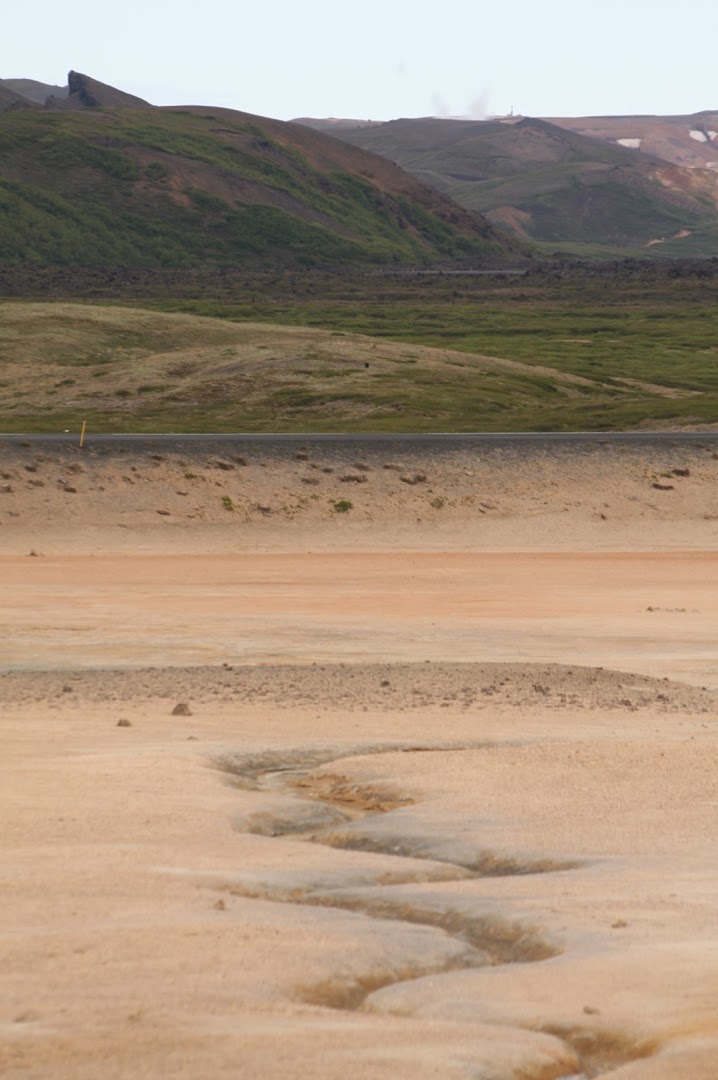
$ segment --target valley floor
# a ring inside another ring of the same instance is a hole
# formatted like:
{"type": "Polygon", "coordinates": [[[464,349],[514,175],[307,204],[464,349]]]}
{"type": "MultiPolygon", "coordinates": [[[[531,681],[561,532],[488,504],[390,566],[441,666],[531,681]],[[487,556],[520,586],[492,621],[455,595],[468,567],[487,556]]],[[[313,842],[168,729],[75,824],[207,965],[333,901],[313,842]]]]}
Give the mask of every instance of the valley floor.
{"type": "Polygon", "coordinates": [[[715,852],[718,659],[718,510],[712,445],[687,449],[678,443],[653,458],[625,450],[536,458],[444,459],[344,462],[313,457],[220,468],[214,458],[194,462],[82,460],[70,484],[66,464],[4,451],[0,519],[0,708],[3,720],[2,832],[5,899],[0,954],[5,990],[0,1023],[0,1070],[8,1078],[283,1077],[335,1080],[442,1077],[517,1080],[599,1076],[607,1080],[713,1080],[718,1049],[715,852]],[[299,502],[319,486],[322,499],[299,502]]]}

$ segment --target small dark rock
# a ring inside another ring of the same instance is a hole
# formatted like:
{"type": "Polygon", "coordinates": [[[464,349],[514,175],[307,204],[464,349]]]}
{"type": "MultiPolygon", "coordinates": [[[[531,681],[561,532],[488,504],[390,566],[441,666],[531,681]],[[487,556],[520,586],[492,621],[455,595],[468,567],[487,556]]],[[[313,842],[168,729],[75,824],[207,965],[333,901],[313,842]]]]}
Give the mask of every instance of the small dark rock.
{"type": "Polygon", "coordinates": [[[120,718],[117,722],[116,726],[126,728],[132,726],[130,721],[125,718],[120,718]]]}
{"type": "Polygon", "coordinates": [[[188,704],[182,702],[175,705],[171,712],[171,715],[180,716],[188,716],[192,715],[191,711],[188,704]]]}

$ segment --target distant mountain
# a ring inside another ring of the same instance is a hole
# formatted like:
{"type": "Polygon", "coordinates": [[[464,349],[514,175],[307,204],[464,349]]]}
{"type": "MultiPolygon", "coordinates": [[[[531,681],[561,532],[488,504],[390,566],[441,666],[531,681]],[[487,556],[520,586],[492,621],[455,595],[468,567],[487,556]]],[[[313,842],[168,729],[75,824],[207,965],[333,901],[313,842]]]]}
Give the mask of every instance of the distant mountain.
{"type": "Polygon", "coordinates": [[[326,133],[331,134],[336,130],[356,128],[365,128],[379,126],[386,122],[378,121],[343,118],[329,118],[317,119],[305,117],[293,119],[293,123],[304,125],[326,133]]]}
{"type": "Polygon", "coordinates": [[[52,96],[59,98],[67,97],[69,88],[43,83],[33,79],[0,79],[0,91],[4,87],[18,95],[25,100],[35,104],[44,105],[48,98],[52,96]]]}
{"type": "MultiPolygon", "coordinates": [[[[589,254],[655,252],[691,255],[718,255],[718,171],[682,168],[616,140],[593,137],[569,129],[570,120],[558,124],[531,118],[509,117],[490,121],[469,121],[433,118],[403,119],[377,124],[332,121],[332,134],[348,142],[387,157],[467,208],[522,237],[552,250],[589,254]]],[[[305,121],[317,130],[327,130],[327,121],[305,121]]],[[[711,134],[701,146],[713,146],[711,134]]]]}
{"type": "Polygon", "coordinates": [[[632,148],[677,165],[690,168],[718,168],[718,111],[706,111],[690,115],[664,116],[625,116],[562,118],[554,118],[549,121],[555,125],[583,135],[632,148]]]}
{"type": "Polygon", "coordinates": [[[34,107],[34,103],[27,98],[19,94],[5,83],[0,80],[0,113],[8,109],[29,108],[34,107]]]}
{"type": "Polygon", "coordinates": [[[481,217],[468,211],[383,158],[302,126],[228,110],[204,107],[160,108],[85,76],[70,71],[67,98],[50,97],[45,107],[9,108],[0,113],[0,262],[92,266],[173,266],[451,264],[468,260],[474,265],[503,265],[523,260],[527,250],[481,217]]]}

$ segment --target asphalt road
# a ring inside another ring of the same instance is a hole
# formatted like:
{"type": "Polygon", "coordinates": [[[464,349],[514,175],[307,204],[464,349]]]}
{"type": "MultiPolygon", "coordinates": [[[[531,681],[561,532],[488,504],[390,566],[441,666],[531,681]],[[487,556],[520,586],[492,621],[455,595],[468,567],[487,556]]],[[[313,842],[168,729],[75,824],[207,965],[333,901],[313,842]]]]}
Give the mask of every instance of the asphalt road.
{"type": "MultiPolygon", "coordinates": [[[[599,447],[644,449],[709,448],[718,451],[718,431],[704,432],[687,432],[469,433],[401,434],[288,433],[272,434],[87,434],[84,449],[101,456],[125,452],[143,453],[149,451],[184,454],[252,452],[261,456],[282,456],[302,450],[341,455],[356,453],[411,454],[473,451],[512,450],[525,453],[559,451],[563,452],[593,450],[599,447]]],[[[40,449],[47,447],[78,449],[79,433],[70,434],[0,434],[0,459],[3,447],[40,449]]]]}

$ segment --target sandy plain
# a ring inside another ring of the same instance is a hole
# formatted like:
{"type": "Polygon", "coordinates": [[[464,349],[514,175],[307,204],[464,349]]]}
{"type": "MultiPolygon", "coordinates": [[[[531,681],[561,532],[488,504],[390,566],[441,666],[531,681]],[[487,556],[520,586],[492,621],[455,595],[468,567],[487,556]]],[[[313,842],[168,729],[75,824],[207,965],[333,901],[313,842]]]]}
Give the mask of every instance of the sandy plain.
{"type": "Polygon", "coordinates": [[[717,804],[718,439],[703,445],[522,456],[339,460],[310,446],[297,457],[238,462],[218,455],[177,458],[145,450],[130,459],[3,447],[0,539],[3,897],[0,1072],[11,1078],[248,1077],[389,1078],[712,1080],[718,1075],[717,804]]]}

